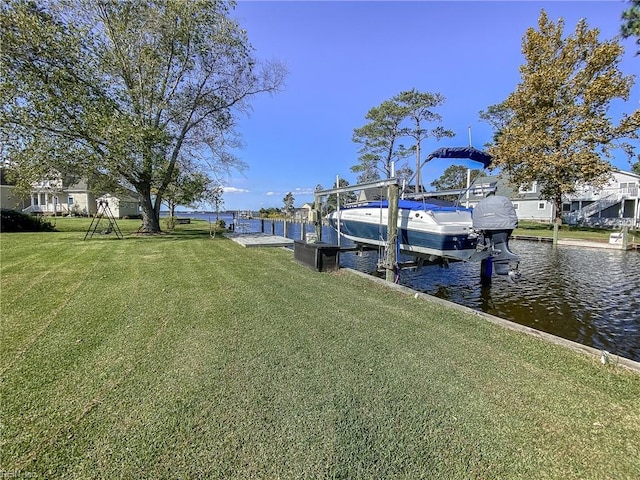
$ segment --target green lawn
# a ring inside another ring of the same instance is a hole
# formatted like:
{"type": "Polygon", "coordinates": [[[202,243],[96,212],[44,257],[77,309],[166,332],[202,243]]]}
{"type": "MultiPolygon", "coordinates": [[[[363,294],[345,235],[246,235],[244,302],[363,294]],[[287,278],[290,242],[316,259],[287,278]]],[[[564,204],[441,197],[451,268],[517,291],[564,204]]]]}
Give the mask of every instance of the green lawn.
{"type": "MultiPolygon", "coordinates": [[[[151,237],[96,236],[83,242],[86,219],[59,219],[60,233],[1,234],[1,418],[0,475],[18,478],[168,478],[283,478],[574,479],[640,478],[640,375],[493,324],[479,317],[391,290],[346,271],[330,274],[316,272],[294,263],[291,252],[281,249],[245,249],[218,235],[212,240],[205,222],[179,226],[176,234],[151,237]]],[[[135,232],[141,221],[119,222],[124,232],[135,232]]]]}
{"type": "MultiPolygon", "coordinates": [[[[562,239],[583,240],[608,243],[611,233],[619,233],[621,229],[604,229],[584,227],[578,227],[563,225],[559,231],[558,238],[562,239]]],[[[553,225],[545,224],[534,222],[527,222],[525,221],[520,223],[518,228],[514,230],[513,235],[544,237],[553,238],[553,225]]],[[[640,243],[640,232],[636,230],[629,230],[629,243],[640,243]]]]}

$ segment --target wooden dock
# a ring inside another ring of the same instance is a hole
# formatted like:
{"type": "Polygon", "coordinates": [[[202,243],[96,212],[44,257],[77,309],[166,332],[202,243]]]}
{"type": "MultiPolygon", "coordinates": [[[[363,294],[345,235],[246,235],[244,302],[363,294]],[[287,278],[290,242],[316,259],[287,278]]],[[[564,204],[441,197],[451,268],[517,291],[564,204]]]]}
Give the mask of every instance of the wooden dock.
{"type": "Polygon", "coordinates": [[[225,233],[225,237],[229,238],[235,242],[247,248],[256,247],[282,247],[293,246],[294,240],[285,237],[260,233],[225,233]]]}

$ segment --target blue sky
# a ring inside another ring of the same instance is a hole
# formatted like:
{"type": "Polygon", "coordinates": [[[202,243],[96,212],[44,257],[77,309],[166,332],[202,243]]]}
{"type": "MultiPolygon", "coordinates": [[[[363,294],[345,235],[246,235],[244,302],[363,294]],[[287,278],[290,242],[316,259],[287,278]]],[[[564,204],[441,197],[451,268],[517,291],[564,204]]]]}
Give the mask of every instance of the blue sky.
{"type": "MultiPolygon", "coordinates": [[[[357,163],[358,147],[351,139],[353,130],[364,125],[367,111],[402,91],[412,89],[445,95],[446,103],[438,109],[443,118],[442,126],[455,132],[457,136],[436,142],[430,138],[421,146],[426,154],[442,146],[467,146],[470,126],[473,146],[480,149],[492,136],[490,125],[480,121],[478,112],[505,99],[520,80],[518,67],[524,62],[521,52],[522,37],[528,27],[535,27],[541,8],[545,9],[552,20],[565,19],[565,34],[571,33],[580,18],[585,18],[589,26],[600,28],[600,39],[608,39],[620,33],[620,15],[629,3],[622,1],[479,1],[459,2],[297,1],[274,2],[240,0],[233,15],[246,30],[259,59],[283,61],[289,71],[284,92],[254,98],[251,116],[239,118],[238,127],[246,147],[235,153],[250,167],[242,173],[234,172],[226,184],[225,209],[236,210],[282,207],[286,192],[293,192],[296,207],[313,200],[312,191],[318,183],[329,189],[338,175],[355,184],[350,167],[357,163]]],[[[640,56],[634,56],[636,47],[632,38],[623,42],[627,51],[620,68],[627,74],[640,74],[640,56]]],[[[613,118],[639,107],[640,85],[636,80],[629,103],[616,102],[611,109],[613,118]]],[[[443,160],[434,160],[422,170],[425,184],[440,176],[448,164],[443,160]]],[[[613,163],[619,169],[630,170],[626,157],[619,155],[613,163]]]]}

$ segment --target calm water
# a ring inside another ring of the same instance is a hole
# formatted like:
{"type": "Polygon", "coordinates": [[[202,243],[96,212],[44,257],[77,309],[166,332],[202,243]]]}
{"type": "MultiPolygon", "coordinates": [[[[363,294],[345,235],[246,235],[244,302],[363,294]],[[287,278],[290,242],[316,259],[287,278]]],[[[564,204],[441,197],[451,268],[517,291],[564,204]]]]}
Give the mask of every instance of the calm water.
{"type": "MultiPolygon", "coordinates": [[[[479,264],[455,263],[448,268],[426,267],[417,272],[402,271],[399,282],[408,287],[565,338],[635,360],[640,362],[640,253],[636,251],[624,251],[600,249],[589,249],[563,246],[555,249],[550,243],[511,241],[512,250],[521,257],[522,280],[516,284],[510,284],[503,278],[494,276],[492,287],[480,288],[479,264]]],[[[375,274],[377,258],[376,252],[366,252],[361,257],[349,252],[341,254],[340,265],[375,274]]],[[[300,225],[293,224],[288,227],[288,238],[300,239],[300,225]]],[[[261,230],[259,219],[245,222],[244,229],[254,232],[261,230]]],[[[331,228],[324,228],[323,241],[336,243],[336,234],[331,228]]],[[[283,222],[275,222],[275,234],[283,234],[283,222]]],[[[265,232],[271,233],[271,223],[265,221],[265,232]]]]}

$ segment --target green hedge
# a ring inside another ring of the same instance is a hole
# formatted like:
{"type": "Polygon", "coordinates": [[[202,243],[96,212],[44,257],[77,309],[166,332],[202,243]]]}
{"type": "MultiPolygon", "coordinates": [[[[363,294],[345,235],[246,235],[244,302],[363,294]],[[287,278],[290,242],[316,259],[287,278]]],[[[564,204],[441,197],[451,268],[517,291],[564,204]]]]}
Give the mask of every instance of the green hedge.
{"type": "Polygon", "coordinates": [[[55,231],[54,227],[47,221],[40,217],[25,214],[14,210],[2,209],[1,213],[0,232],[32,232],[55,231]]]}

